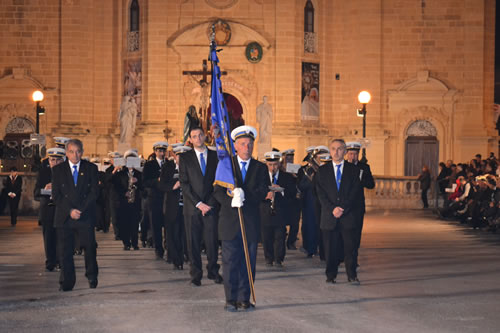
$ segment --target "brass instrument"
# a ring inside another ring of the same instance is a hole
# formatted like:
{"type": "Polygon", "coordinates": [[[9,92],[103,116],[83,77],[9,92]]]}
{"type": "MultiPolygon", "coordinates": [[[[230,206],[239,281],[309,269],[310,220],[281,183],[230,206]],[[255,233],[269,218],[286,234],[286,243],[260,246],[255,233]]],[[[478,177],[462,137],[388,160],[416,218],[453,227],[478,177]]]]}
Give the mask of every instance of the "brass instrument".
{"type": "Polygon", "coordinates": [[[319,165],[315,159],[317,154],[320,152],[316,150],[315,150],[311,152],[304,158],[304,161],[308,163],[307,164],[304,168],[304,174],[308,177],[311,182],[315,174],[318,170],[319,169],[319,165]]]}
{"type": "Polygon", "coordinates": [[[133,171],[129,170],[128,173],[128,188],[126,193],[125,194],[128,203],[134,203],[136,199],[136,195],[137,187],[133,181],[134,176],[133,175],[133,171]]]}
{"type": "Polygon", "coordinates": [[[275,186],[269,186],[269,190],[275,193],[270,203],[271,213],[272,216],[276,215],[275,199],[276,193],[281,193],[285,190],[284,189],[283,187],[275,186]]]}

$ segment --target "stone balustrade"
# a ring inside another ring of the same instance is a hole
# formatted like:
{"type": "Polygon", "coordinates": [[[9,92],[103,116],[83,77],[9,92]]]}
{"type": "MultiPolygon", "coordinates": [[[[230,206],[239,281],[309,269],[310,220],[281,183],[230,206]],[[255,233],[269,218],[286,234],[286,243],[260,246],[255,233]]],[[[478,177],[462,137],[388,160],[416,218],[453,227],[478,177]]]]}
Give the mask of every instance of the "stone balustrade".
{"type": "MultiPolygon", "coordinates": [[[[398,177],[394,176],[374,176],[375,180],[375,188],[371,190],[365,190],[366,206],[370,208],[383,208],[406,209],[416,209],[424,207],[421,200],[420,182],[417,179],[417,177],[403,176],[398,177]]],[[[435,206],[434,184],[433,182],[428,192],[428,201],[431,208],[435,206]]]]}

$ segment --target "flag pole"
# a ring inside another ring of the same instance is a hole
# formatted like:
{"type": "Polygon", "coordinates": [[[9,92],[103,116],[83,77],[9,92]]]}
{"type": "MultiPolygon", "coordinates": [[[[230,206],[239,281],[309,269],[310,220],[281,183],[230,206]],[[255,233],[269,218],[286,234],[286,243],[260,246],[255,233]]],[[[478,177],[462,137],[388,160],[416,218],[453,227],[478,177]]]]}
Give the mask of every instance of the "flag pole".
{"type": "MultiPolygon", "coordinates": [[[[246,265],[247,269],[248,277],[252,300],[252,304],[255,305],[256,304],[256,300],[253,277],[250,260],[247,239],[245,229],[244,219],[242,209],[241,207],[238,207],[238,213],[241,233],[246,265]]],[[[212,25],[212,32],[210,38],[211,41],[210,46],[210,57],[212,68],[212,80],[216,79],[213,69],[215,59],[211,59],[211,55],[213,51],[217,52],[216,48],[215,37],[215,25],[212,25]]],[[[238,180],[236,176],[236,166],[234,158],[233,150],[231,147],[227,147],[231,161],[232,170],[235,187],[238,187],[238,180]]],[[[231,140],[230,132],[230,128],[226,128],[226,137],[231,140]]],[[[223,103],[225,103],[223,97],[222,90],[221,88],[220,94],[223,103]]],[[[224,119],[225,123],[229,125],[228,119],[224,119]]],[[[218,92],[211,91],[212,94],[218,92]]],[[[223,104],[222,106],[224,109],[225,107],[223,104]]],[[[212,104],[212,110],[214,107],[212,104]]],[[[220,77],[216,78],[220,79],[220,77]]]]}

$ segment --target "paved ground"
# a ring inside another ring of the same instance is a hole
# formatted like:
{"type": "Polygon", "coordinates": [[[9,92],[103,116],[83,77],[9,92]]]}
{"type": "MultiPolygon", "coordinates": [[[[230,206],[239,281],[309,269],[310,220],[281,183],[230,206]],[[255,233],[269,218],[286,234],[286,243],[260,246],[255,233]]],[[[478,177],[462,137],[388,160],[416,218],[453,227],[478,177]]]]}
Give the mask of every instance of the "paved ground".
{"type": "Polygon", "coordinates": [[[76,257],[77,283],[72,293],[58,292],[58,273],[44,272],[41,232],[34,220],[24,219],[13,229],[6,217],[0,217],[0,332],[278,332],[498,332],[500,328],[500,236],[470,230],[453,223],[439,221],[419,211],[408,211],[396,213],[372,212],[367,215],[360,259],[361,268],[359,275],[362,285],[357,287],[346,283],[345,272],[339,276],[337,285],[326,285],[323,266],[317,258],[307,259],[298,251],[289,251],[284,272],[264,267],[260,248],[256,282],[257,309],[249,313],[227,313],[223,311],[224,299],[223,288],[205,279],[199,289],[189,285],[188,271],[175,271],[166,263],[153,260],[152,249],[124,252],[119,242],[113,240],[111,234],[98,233],[99,288],[90,290],[84,276],[82,256],[76,257]]]}

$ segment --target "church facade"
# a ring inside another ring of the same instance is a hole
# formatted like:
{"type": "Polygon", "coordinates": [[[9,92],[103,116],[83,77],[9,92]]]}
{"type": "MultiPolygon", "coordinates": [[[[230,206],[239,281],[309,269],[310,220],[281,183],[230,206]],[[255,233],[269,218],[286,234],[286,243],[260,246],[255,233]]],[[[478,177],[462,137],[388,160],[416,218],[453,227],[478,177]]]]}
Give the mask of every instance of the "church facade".
{"type": "Polygon", "coordinates": [[[300,163],[307,146],[325,144],[334,136],[353,141],[362,137],[362,119],[357,115],[359,91],[366,90],[372,95],[366,114],[367,157],[375,175],[403,176],[417,173],[415,166],[424,161],[436,170],[440,160],[468,161],[477,153],[499,152],[493,107],[494,73],[495,1],[489,0],[207,0],[8,0],[0,9],[0,22],[3,46],[0,50],[0,140],[14,134],[26,135],[36,130],[35,103],[29,98],[36,88],[44,92],[45,115],[40,116],[40,133],[45,134],[49,145],[53,136],[75,137],[83,140],[87,156],[104,156],[109,152],[129,146],[136,147],[144,155],[149,155],[153,142],[164,139],[172,143],[182,141],[185,115],[192,105],[203,120],[209,103],[210,63],[204,64],[209,55],[209,38],[213,26],[218,44],[223,90],[231,101],[228,105],[234,120],[260,128],[256,111],[266,97],[272,111],[271,146],[280,149],[296,148],[295,162],[300,163]],[[129,110],[137,118],[129,142],[120,142],[120,128],[124,126],[122,115],[129,110]]]}

